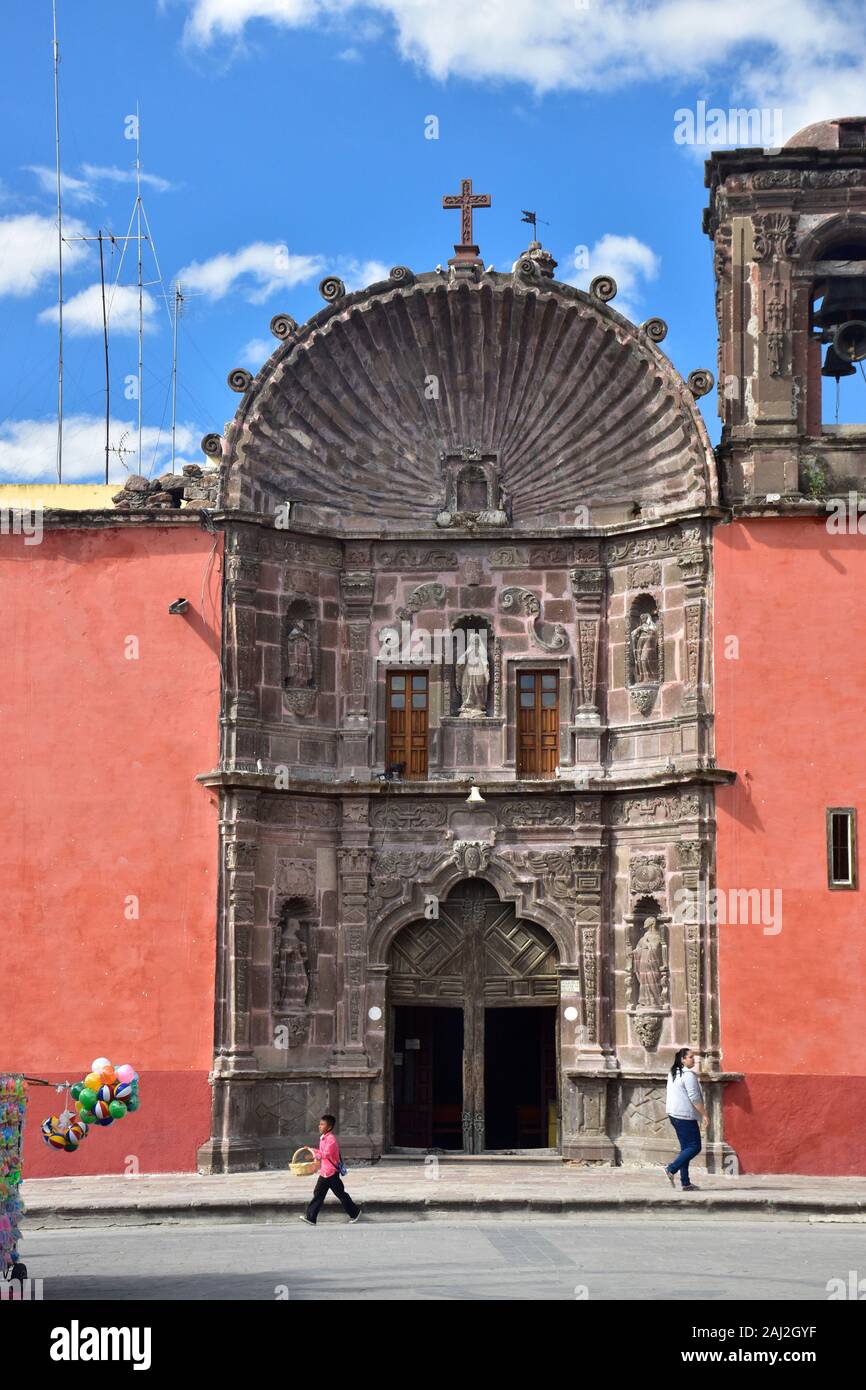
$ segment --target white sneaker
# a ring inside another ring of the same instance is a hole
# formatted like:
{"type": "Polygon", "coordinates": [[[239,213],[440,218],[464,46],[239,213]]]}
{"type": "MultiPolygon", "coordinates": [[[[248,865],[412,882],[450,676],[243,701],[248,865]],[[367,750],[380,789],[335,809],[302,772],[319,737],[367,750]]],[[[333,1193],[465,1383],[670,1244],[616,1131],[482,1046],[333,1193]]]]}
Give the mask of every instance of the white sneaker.
{"type": "Polygon", "coordinates": [[[312,1226],[316,1225],[315,1221],[311,1221],[305,1214],[298,1216],[298,1219],[312,1226]]]}
{"type": "Polygon", "coordinates": [[[355,1216],[350,1218],[349,1219],[350,1224],[356,1223],[360,1218],[362,1214],[362,1208],[360,1208],[355,1216]]]}

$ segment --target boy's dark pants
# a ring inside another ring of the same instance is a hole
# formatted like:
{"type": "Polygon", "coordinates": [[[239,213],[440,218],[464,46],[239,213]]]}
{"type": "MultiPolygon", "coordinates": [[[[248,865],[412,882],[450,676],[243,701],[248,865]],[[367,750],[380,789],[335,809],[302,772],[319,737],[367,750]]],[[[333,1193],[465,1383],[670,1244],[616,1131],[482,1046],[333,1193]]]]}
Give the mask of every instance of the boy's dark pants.
{"type": "Polygon", "coordinates": [[[329,1177],[319,1177],[315,1187],[313,1197],[307,1209],[306,1215],[308,1220],[315,1223],[320,1209],[329,1190],[337,1197],[349,1217],[355,1217],[360,1210],[345,1190],[339,1173],[329,1177]]]}

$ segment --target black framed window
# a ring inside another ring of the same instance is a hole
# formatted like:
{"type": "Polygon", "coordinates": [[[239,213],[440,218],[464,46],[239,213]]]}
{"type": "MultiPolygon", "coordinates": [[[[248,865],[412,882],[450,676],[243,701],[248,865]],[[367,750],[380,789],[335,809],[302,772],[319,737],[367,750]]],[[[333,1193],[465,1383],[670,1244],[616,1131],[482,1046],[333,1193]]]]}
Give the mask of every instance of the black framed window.
{"type": "Polygon", "coordinates": [[[855,808],[837,807],[828,809],[826,814],[828,870],[828,885],[831,890],[857,889],[856,816],[855,808]]]}

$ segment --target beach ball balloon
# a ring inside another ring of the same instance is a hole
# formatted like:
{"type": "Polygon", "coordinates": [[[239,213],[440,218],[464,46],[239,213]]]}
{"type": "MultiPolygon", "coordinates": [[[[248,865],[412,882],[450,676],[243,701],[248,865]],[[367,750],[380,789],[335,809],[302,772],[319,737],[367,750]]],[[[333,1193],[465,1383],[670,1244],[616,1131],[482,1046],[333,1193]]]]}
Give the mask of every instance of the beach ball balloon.
{"type": "Polygon", "coordinates": [[[79,1144],[86,1136],[88,1131],[85,1125],[79,1122],[74,1122],[67,1131],[67,1137],[79,1144]]]}
{"type": "Polygon", "coordinates": [[[97,1100],[93,1108],[94,1115],[97,1121],[102,1121],[109,1117],[109,1103],[101,1100],[97,1100]]]}
{"type": "Polygon", "coordinates": [[[104,1084],[99,1087],[98,1094],[98,1099],[108,1104],[114,1097],[114,1092],[112,1084],[104,1084]]]}
{"type": "Polygon", "coordinates": [[[98,1119],[96,1123],[104,1127],[106,1127],[114,1123],[114,1118],[110,1116],[103,1119],[98,1119]]]}
{"type": "Polygon", "coordinates": [[[127,1100],[133,1093],[133,1088],[130,1082],[119,1081],[114,1089],[114,1099],[121,1101],[127,1100]]]}
{"type": "Polygon", "coordinates": [[[50,1146],[62,1149],[66,1147],[66,1136],[63,1134],[57,1133],[53,1133],[48,1136],[48,1142],[50,1146]]]}

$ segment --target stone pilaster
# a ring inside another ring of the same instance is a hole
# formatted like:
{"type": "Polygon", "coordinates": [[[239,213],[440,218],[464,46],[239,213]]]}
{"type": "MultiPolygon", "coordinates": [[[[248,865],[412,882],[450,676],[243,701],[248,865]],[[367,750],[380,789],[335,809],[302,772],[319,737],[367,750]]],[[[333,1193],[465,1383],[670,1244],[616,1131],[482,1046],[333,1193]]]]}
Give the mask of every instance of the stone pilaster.
{"type": "Polygon", "coordinates": [[[575,715],[575,767],[592,771],[601,765],[600,726],[602,722],[599,675],[602,631],[606,588],[606,573],[596,547],[582,546],[578,548],[578,564],[568,571],[576,613],[576,677],[577,709],[575,715]]]}
{"type": "Polygon", "coordinates": [[[677,858],[682,877],[683,892],[687,895],[682,915],[684,931],[683,938],[687,1018],[688,1022],[688,1046],[702,1052],[704,1044],[704,1025],[705,941],[705,914],[703,910],[702,875],[704,860],[704,844],[698,840],[678,840],[676,846],[677,858]]]}
{"type": "Polygon", "coordinates": [[[367,768],[370,762],[369,671],[369,655],[374,584],[374,576],[371,570],[341,571],[340,586],[343,607],[345,642],[347,657],[347,673],[344,702],[344,726],[342,732],[342,765],[347,768],[367,768]]]}

